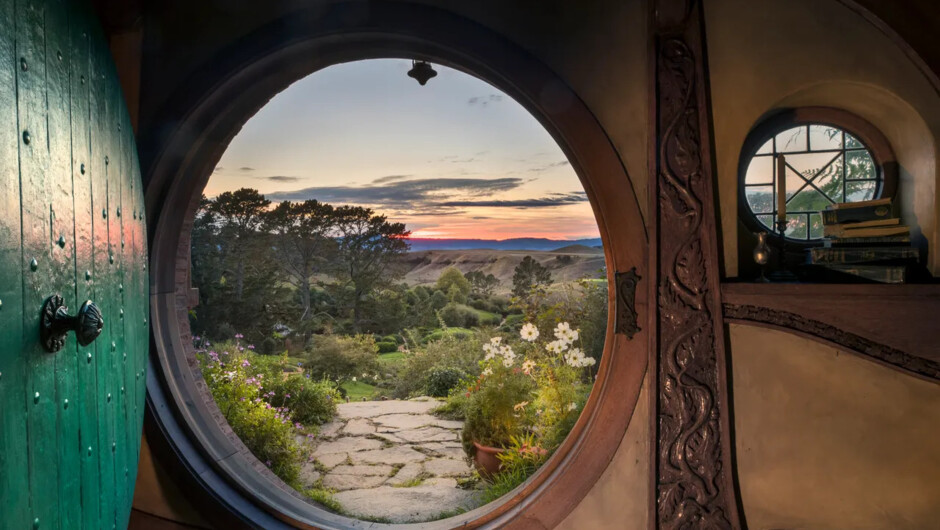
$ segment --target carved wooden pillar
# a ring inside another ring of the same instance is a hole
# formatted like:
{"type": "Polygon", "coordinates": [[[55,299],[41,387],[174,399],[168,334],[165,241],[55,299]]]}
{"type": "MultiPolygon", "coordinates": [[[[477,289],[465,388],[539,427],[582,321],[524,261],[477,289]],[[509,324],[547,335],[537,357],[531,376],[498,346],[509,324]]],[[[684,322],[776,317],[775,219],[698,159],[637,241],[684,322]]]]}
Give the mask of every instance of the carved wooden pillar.
{"type": "Polygon", "coordinates": [[[658,275],[651,285],[653,298],[659,302],[651,323],[656,329],[650,368],[655,375],[655,391],[651,393],[654,426],[655,496],[650,526],[669,529],[738,528],[743,527],[734,488],[725,343],[719,280],[719,253],[714,194],[712,153],[702,8],[700,0],[650,0],[651,138],[650,218],[653,222],[650,271],[658,275]]]}

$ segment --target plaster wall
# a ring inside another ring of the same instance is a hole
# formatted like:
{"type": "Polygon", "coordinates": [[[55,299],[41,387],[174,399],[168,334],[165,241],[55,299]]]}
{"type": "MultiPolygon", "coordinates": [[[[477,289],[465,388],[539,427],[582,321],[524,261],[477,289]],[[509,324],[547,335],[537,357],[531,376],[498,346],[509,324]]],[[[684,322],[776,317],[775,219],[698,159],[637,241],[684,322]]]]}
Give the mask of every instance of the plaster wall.
{"type": "Polygon", "coordinates": [[[940,386],[793,334],[750,326],[730,325],[730,338],[732,355],[737,464],[743,506],[750,529],[794,528],[919,529],[936,527],[936,509],[940,501],[940,444],[935,443],[940,431],[940,386]]]}
{"type": "Polygon", "coordinates": [[[746,230],[737,222],[738,166],[745,137],[761,119],[776,109],[800,106],[827,106],[845,109],[869,121],[885,135],[899,159],[901,178],[898,197],[902,218],[911,226],[914,243],[929,250],[928,265],[936,276],[940,271],[938,252],[937,148],[940,135],[940,94],[898,45],[882,32],[839,2],[808,0],[712,0],[705,3],[716,160],[726,276],[738,276],[739,230],[746,230]]]}

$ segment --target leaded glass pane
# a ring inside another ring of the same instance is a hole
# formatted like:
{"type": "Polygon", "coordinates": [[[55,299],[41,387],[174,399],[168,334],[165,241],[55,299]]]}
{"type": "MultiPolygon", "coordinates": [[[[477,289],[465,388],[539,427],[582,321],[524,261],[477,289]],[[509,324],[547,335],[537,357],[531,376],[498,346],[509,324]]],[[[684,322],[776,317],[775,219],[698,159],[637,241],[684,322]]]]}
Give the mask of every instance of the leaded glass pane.
{"type": "Polygon", "coordinates": [[[759,213],[772,213],[774,210],[774,198],[772,186],[748,186],[746,189],[746,195],[749,206],[752,212],[759,213]]]}
{"type": "Polygon", "coordinates": [[[809,125],[810,145],[811,151],[830,150],[842,149],[842,130],[833,127],[822,125],[809,125]]]}
{"type": "Polygon", "coordinates": [[[781,153],[800,152],[807,150],[807,141],[806,126],[798,126],[776,134],[776,151],[781,153]]]}
{"type": "Polygon", "coordinates": [[[876,181],[846,181],[846,202],[855,202],[869,200],[873,199],[876,188],[876,181]]]}
{"type": "Polygon", "coordinates": [[[754,156],[748,167],[745,179],[745,184],[751,185],[756,184],[772,184],[774,181],[774,157],[770,156],[754,156]]]}

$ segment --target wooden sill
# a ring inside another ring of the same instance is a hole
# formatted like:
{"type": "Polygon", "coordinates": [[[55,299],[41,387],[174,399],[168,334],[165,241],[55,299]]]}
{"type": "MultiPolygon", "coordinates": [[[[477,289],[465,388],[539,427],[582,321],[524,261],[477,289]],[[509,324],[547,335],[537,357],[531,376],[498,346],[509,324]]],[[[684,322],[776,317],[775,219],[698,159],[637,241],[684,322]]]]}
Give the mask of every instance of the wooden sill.
{"type": "MultiPolygon", "coordinates": [[[[722,303],[740,306],[749,306],[790,313],[852,333],[870,341],[934,362],[940,361],[940,284],[821,284],[799,283],[749,283],[728,281],[721,284],[722,303]]],[[[734,318],[726,318],[728,322],[753,323],[734,318]]]]}

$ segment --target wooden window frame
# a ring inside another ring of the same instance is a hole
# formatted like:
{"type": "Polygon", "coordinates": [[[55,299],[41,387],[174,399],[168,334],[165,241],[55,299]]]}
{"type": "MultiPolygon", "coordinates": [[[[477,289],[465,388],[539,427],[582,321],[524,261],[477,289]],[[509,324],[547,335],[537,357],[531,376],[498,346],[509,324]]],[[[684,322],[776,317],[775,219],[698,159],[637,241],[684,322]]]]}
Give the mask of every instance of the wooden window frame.
{"type": "MultiPolygon", "coordinates": [[[[333,528],[385,526],[335,514],[311,504],[277,478],[247,450],[221,416],[196,366],[188,320],[192,295],[189,277],[191,225],[202,190],[227,146],[242,125],[274,95],[292,83],[334,63],[373,58],[417,58],[454,67],[486,80],[520,103],[547,129],[565,153],[583,184],[597,220],[604,248],[609,284],[615,286],[615,274],[633,269],[643,282],[635,291],[638,321],[645,321],[648,303],[648,240],[635,189],[611,140],[591,112],[565,82],[524,50],[473,22],[436,8],[404,3],[376,3],[364,12],[356,1],[292,12],[289,21],[277,20],[227,48],[206,69],[195,72],[176,94],[171,94],[158,116],[173,129],[144,127],[141,139],[151,242],[153,342],[148,385],[148,442],[212,523],[269,528],[333,528]]],[[[620,444],[636,408],[649,357],[649,337],[646,329],[631,335],[614,332],[616,289],[611,288],[605,345],[595,385],[579,419],[559,449],[533,477],[500,500],[446,520],[411,526],[423,528],[467,527],[552,528],[562,521],[599,480],[620,444]]]]}
{"type": "MultiPolygon", "coordinates": [[[[873,198],[896,198],[899,175],[898,165],[894,152],[886,138],[874,125],[853,113],[840,109],[828,107],[801,107],[779,111],[760,121],[749,133],[743,145],[739,159],[738,172],[738,218],[751,233],[768,232],[770,244],[780,247],[784,241],[782,237],[762,224],[750,207],[747,200],[745,179],[750,162],[762,145],[780,133],[797,126],[822,125],[838,128],[858,139],[871,155],[877,172],[879,185],[873,198]]],[[[822,239],[798,239],[787,237],[785,241],[788,247],[799,249],[817,247],[822,244],[822,239]]],[[[807,237],[810,229],[807,225],[807,237]]]]}

